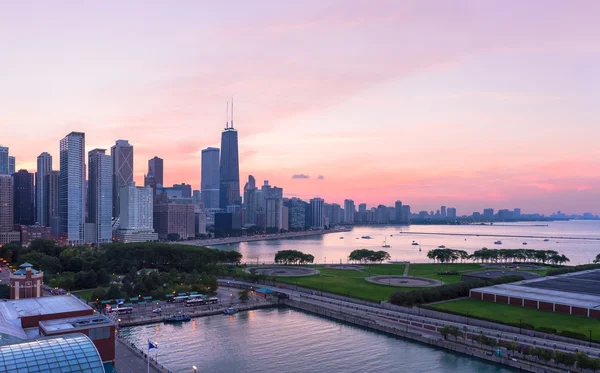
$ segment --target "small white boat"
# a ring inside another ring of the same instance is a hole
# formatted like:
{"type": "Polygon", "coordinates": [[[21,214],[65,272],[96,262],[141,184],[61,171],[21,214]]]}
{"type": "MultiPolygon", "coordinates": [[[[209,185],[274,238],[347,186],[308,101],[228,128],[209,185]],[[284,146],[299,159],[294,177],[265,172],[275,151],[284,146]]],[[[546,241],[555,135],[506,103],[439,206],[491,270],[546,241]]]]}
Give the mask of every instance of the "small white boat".
{"type": "Polygon", "coordinates": [[[230,307],[225,310],[222,312],[226,315],[232,315],[238,312],[238,310],[234,308],[230,307]]]}
{"type": "Polygon", "coordinates": [[[445,245],[441,245],[438,247],[442,249],[446,248],[445,245]]]}
{"type": "Polygon", "coordinates": [[[383,244],[382,247],[383,248],[390,248],[391,246],[387,244],[387,239],[385,239],[383,244]]]}

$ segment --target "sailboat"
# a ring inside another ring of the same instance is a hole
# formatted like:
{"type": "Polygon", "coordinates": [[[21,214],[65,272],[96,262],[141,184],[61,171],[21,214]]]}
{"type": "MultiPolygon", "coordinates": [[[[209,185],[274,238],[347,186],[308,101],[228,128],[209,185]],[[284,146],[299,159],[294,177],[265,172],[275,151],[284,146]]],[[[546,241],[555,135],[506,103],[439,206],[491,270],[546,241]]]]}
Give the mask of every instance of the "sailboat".
{"type": "Polygon", "coordinates": [[[385,237],[384,242],[382,246],[384,248],[390,248],[391,246],[387,244],[387,237],[386,239],[385,237]]]}

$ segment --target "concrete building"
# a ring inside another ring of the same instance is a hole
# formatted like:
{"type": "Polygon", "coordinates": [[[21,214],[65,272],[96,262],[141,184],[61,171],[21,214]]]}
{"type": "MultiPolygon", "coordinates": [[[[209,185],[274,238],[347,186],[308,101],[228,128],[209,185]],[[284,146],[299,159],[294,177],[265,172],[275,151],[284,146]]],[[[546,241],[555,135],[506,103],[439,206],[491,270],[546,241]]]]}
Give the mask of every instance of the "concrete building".
{"type": "Polygon", "coordinates": [[[290,230],[289,219],[289,211],[288,207],[284,206],[282,208],[282,229],[286,231],[288,231],[290,230]]]}
{"type": "Polygon", "coordinates": [[[163,159],[160,158],[155,156],[156,157],[154,157],[148,161],[148,173],[149,175],[152,170],[152,174],[156,184],[164,185],[163,174],[163,159]]]}
{"type": "Polygon", "coordinates": [[[195,232],[196,236],[198,235],[207,234],[207,215],[205,211],[199,206],[195,205],[195,232]]]}
{"type": "Polygon", "coordinates": [[[447,216],[447,211],[446,206],[441,206],[440,212],[440,216],[443,218],[446,218],[447,216]]]}
{"type": "Polygon", "coordinates": [[[411,209],[409,205],[403,205],[402,208],[402,218],[401,222],[406,224],[410,223],[411,213],[411,209]]]}
{"type": "Polygon", "coordinates": [[[308,204],[300,199],[295,197],[288,200],[286,204],[288,209],[288,214],[289,230],[295,231],[302,230],[306,229],[306,207],[308,204]]]}
{"type": "Polygon", "coordinates": [[[167,239],[168,234],[173,233],[178,234],[181,239],[186,239],[191,237],[195,237],[195,214],[194,205],[190,204],[180,204],[165,202],[160,203],[155,203],[153,209],[153,223],[154,229],[157,234],[159,239],[167,239]]]}
{"type": "Polygon", "coordinates": [[[311,214],[311,229],[324,229],[324,200],[321,198],[314,198],[310,200],[311,214]]]}
{"type": "Polygon", "coordinates": [[[456,208],[450,207],[447,211],[447,217],[450,219],[456,219],[456,208]]]}
{"type": "Polygon", "coordinates": [[[226,233],[227,232],[241,230],[241,215],[238,211],[233,213],[217,213],[213,216],[215,216],[215,230],[219,230],[226,233]]]}
{"type": "Polygon", "coordinates": [[[0,245],[6,244],[12,242],[16,242],[20,241],[20,233],[13,231],[13,196],[12,177],[3,173],[0,177],[0,245]]]}
{"type": "Polygon", "coordinates": [[[396,222],[401,222],[402,220],[402,202],[399,200],[398,199],[395,203],[394,212],[394,219],[392,219],[396,222]]]}
{"type": "Polygon", "coordinates": [[[206,209],[215,209],[219,208],[219,158],[220,152],[219,148],[210,147],[202,150],[201,163],[201,186],[202,200],[206,209]]]}
{"type": "Polygon", "coordinates": [[[10,274],[10,299],[37,298],[43,296],[43,291],[42,287],[43,283],[43,272],[33,269],[31,264],[27,263],[23,263],[18,270],[10,274]]]}
{"type": "Polygon", "coordinates": [[[483,218],[487,220],[492,220],[494,217],[494,209],[492,208],[488,208],[483,210],[483,218]]]}
{"type": "Polygon", "coordinates": [[[34,202],[34,175],[26,170],[20,170],[17,172],[12,174],[13,182],[13,209],[14,219],[12,223],[22,225],[32,225],[35,223],[34,202]]]}
{"type": "Polygon", "coordinates": [[[154,230],[153,216],[154,210],[153,190],[150,186],[140,187],[136,187],[134,182],[130,182],[128,185],[120,188],[120,207],[119,228],[116,233],[117,241],[125,243],[136,242],[158,241],[158,235],[154,230]]]}
{"type": "Polygon", "coordinates": [[[344,202],[344,223],[348,224],[352,224],[354,223],[355,213],[356,210],[354,201],[350,199],[346,199],[344,202]]]}
{"type": "Polygon", "coordinates": [[[276,228],[280,231],[283,227],[283,202],[281,198],[275,198],[268,198],[265,200],[266,210],[266,228],[276,228]]]}
{"type": "Polygon", "coordinates": [[[61,237],[68,244],[77,245],[84,244],[84,228],[86,213],[85,205],[86,207],[85,142],[85,134],[80,132],[72,132],[60,141],[60,175],[59,228],[61,237]]]}
{"type": "Polygon", "coordinates": [[[94,225],[95,232],[93,237],[85,237],[86,243],[100,244],[112,242],[112,219],[113,207],[112,203],[113,179],[113,166],[112,157],[106,154],[106,149],[94,149],[88,153],[89,176],[88,181],[88,222],[94,225]]]}
{"type": "Polygon", "coordinates": [[[42,152],[37,158],[37,171],[35,175],[35,209],[36,217],[35,222],[42,226],[50,226],[48,211],[48,202],[46,198],[45,189],[46,176],[52,171],[52,156],[46,152],[42,152]]]}
{"type": "Polygon", "coordinates": [[[16,158],[13,156],[9,156],[9,174],[13,175],[16,171],[16,158]]]}
{"type": "Polygon", "coordinates": [[[328,226],[334,226],[338,225],[344,221],[345,217],[345,211],[347,210],[342,210],[341,206],[335,203],[331,204],[326,203],[324,206],[325,216],[328,221],[328,226]]]}
{"type": "Polygon", "coordinates": [[[129,185],[129,183],[133,181],[133,176],[134,172],[133,168],[134,162],[134,147],[126,140],[117,140],[115,144],[111,147],[112,167],[112,216],[116,218],[120,216],[120,199],[119,195],[121,187],[129,185]]]}
{"type": "Polygon", "coordinates": [[[54,238],[59,238],[60,206],[60,171],[50,171],[44,178],[44,200],[46,201],[47,209],[46,213],[47,217],[48,225],[51,229],[51,233],[54,238]]]}
{"type": "Polygon", "coordinates": [[[223,130],[221,140],[221,147],[219,175],[219,208],[226,210],[228,206],[235,205],[241,205],[240,187],[239,178],[238,132],[233,125],[233,104],[232,102],[231,127],[227,121],[226,128],[223,130]]]}
{"type": "Polygon", "coordinates": [[[4,146],[0,145],[0,175],[12,175],[12,173],[9,173],[9,148],[4,146]]]}
{"type": "Polygon", "coordinates": [[[246,211],[245,226],[252,226],[256,225],[256,215],[258,211],[259,207],[258,195],[256,185],[255,178],[250,174],[248,180],[244,187],[244,204],[246,211]]]}
{"type": "Polygon", "coordinates": [[[18,231],[20,232],[20,238],[22,246],[27,247],[33,240],[40,239],[47,239],[51,238],[51,231],[50,227],[46,227],[38,225],[28,226],[23,225],[18,227],[18,231]]]}

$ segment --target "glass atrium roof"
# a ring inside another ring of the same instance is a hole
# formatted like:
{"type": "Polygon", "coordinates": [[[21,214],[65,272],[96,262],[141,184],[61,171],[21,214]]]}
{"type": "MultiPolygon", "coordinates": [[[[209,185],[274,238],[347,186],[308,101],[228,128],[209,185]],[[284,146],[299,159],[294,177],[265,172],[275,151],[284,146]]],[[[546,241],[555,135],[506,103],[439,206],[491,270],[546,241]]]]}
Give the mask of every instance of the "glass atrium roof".
{"type": "Polygon", "coordinates": [[[105,373],[99,353],[91,340],[85,335],[77,333],[44,338],[29,342],[0,346],[0,372],[11,373],[18,373],[23,372],[34,373],[38,372],[61,373],[67,372],[74,373],[86,372],[97,373],[105,373]]]}

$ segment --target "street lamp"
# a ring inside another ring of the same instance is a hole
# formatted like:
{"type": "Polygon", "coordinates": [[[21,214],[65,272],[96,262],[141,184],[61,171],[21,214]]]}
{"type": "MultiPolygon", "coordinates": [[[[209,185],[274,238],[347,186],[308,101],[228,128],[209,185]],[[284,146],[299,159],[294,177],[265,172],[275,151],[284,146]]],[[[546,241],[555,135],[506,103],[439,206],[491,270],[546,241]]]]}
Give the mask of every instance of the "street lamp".
{"type": "Polygon", "coordinates": [[[197,372],[197,367],[196,366],[192,366],[194,373],[197,372]]]}
{"type": "Polygon", "coordinates": [[[589,345],[591,348],[592,344],[592,331],[590,328],[589,332],[590,334],[589,341],[589,345]]]}

